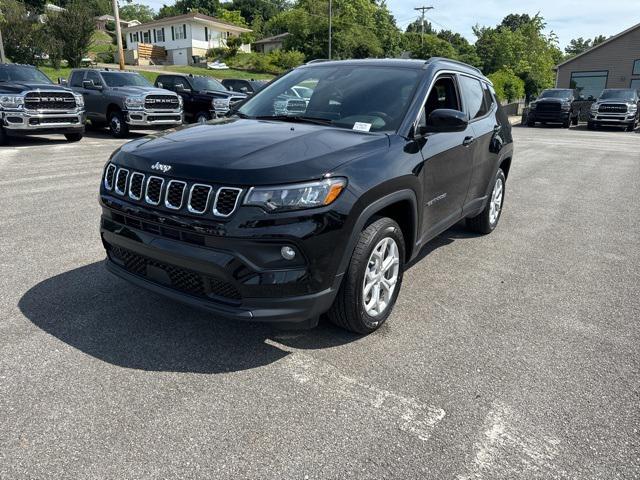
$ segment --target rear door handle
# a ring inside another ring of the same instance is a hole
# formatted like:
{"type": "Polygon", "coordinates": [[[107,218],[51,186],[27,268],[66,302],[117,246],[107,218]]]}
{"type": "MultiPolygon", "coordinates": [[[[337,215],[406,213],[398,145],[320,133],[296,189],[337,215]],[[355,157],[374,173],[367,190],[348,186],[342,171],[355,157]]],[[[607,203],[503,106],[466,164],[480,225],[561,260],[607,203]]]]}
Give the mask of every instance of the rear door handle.
{"type": "Polygon", "coordinates": [[[471,145],[475,142],[475,138],[472,136],[467,136],[463,141],[462,145],[467,147],[471,145]]]}

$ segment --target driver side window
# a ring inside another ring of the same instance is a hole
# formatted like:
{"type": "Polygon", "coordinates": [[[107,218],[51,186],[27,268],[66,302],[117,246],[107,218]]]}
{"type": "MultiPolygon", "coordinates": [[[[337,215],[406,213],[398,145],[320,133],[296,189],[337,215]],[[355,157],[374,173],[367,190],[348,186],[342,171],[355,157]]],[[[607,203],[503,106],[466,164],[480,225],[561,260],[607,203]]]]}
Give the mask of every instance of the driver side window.
{"type": "Polygon", "coordinates": [[[434,110],[441,109],[449,109],[461,111],[462,109],[457,87],[454,77],[446,75],[437,79],[430,91],[426,101],[425,107],[421,115],[419,122],[419,126],[425,126],[429,116],[434,110]]]}

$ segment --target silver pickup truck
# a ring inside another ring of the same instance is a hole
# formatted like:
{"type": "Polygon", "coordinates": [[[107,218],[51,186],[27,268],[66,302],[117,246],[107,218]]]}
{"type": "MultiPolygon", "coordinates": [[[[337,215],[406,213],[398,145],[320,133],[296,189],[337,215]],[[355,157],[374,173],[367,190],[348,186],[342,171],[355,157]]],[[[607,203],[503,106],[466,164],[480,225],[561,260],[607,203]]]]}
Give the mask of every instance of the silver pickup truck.
{"type": "Polygon", "coordinates": [[[132,72],[104,69],[76,69],[71,72],[69,79],[69,86],[74,91],[83,95],[87,117],[93,127],[108,127],[114,137],[121,138],[126,137],[131,129],[160,129],[178,126],[183,123],[183,99],[175,93],[164,89],[156,88],[145,78],[137,72],[132,72]]]}

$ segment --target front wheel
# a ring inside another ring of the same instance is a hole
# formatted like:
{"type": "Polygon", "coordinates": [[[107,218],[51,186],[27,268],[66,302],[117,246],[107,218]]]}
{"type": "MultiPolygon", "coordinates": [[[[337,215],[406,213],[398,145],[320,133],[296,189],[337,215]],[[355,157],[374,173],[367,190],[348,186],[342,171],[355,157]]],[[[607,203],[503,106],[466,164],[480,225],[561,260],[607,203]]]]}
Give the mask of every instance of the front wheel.
{"type": "Polygon", "coordinates": [[[334,303],[328,313],[329,320],[338,326],[359,334],[368,334],[376,330],[387,320],[393,309],[402,283],[405,254],[405,247],[403,235],[399,226],[394,220],[384,217],[372,223],[360,233],[359,238],[343,281],[334,303]]]}
{"type": "Polygon", "coordinates": [[[129,128],[125,121],[124,116],[121,111],[113,111],[109,116],[109,129],[112,135],[116,138],[124,138],[128,136],[129,132],[129,128]]]}
{"type": "Polygon", "coordinates": [[[501,215],[504,201],[506,179],[502,169],[498,169],[493,185],[492,192],[485,208],[480,214],[474,217],[466,219],[467,228],[478,233],[487,234],[491,233],[497,226],[501,215]]]}
{"type": "Polygon", "coordinates": [[[627,130],[628,132],[632,132],[634,131],[636,127],[636,122],[632,123],[627,126],[627,130]]]}
{"type": "Polygon", "coordinates": [[[81,133],[68,133],[64,135],[68,142],[76,142],[80,141],[83,137],[83,134],[81,133]]]}
{"type": "Polygon", "coordinates": [[[9,139],[7,134],[2,126],[0,126],[0,146],[5,145],[6,145],[9,143],[9,139]]]}
{"type": "Polygon", "coordinates": [[[200,124],[204,124],[210,120],[210,117],[208,113],[204,112],[201,112],[196,115],[195,119],[195,123],[200,124]]]}

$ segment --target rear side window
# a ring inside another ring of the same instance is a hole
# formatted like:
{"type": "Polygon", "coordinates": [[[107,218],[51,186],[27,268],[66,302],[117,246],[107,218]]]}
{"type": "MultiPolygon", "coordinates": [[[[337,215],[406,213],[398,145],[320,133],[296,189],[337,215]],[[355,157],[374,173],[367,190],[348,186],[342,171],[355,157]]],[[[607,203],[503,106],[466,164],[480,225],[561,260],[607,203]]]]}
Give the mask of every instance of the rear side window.
{"type": "Polygon", "coordinates": [[[69,85],[72,87],[82,87],[82,83],[85,71],[76,71],[72,73],[69,81],[69,85]]]}
{"type": "Polygon", "coordinates": [[[484,100],[487,112],[492,110],[495,103],[496,103],[494,97],[491,92],[489,86],[483,82],[482,85],[483,90],[484,94],[484,100]]]}
{"type": "Polygon", "coordinates": [[[474,78],[461,75],[460,77],[460,81],[466,105],[466,109],[470,119],[472,120],[483,116],[487,114],[491,104],[487,104],[485,93],[485,89],[480,81],[474,78]]]}

